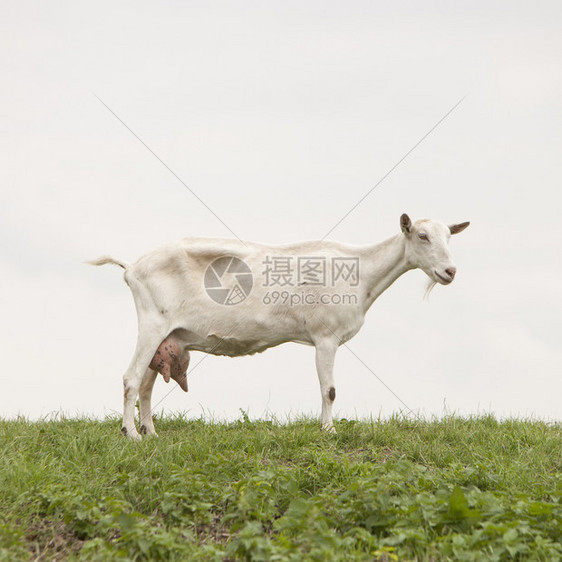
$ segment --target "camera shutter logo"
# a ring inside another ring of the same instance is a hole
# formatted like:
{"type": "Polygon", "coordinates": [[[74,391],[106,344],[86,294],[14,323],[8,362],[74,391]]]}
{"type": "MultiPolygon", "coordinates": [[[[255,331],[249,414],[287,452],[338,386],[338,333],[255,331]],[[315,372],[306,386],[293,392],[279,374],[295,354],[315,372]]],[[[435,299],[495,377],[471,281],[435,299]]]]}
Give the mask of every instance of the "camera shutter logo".
{"type": "Polygon", "coordinates": [[[216,259],[208,266],[204,276],[204,285],[208,295],[211,299],[219,304],[229,306],[235,305],[244,301],[250,293],[253,286],[253,277],[250,268],[245,262],[238,258],[233,256],[225,256],[216,259]]]}

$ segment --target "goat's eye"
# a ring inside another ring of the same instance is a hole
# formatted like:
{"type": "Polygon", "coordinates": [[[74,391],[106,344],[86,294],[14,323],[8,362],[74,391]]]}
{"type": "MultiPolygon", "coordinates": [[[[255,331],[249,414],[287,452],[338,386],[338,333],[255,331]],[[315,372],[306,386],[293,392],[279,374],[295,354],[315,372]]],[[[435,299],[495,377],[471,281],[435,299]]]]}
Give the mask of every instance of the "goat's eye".
{"type": "Polygon", "coordinates": [[[419,235],[418,236],[421,240],[428,241],[429,239],[426,233],[421,232],[417,234],[419,235]]]}

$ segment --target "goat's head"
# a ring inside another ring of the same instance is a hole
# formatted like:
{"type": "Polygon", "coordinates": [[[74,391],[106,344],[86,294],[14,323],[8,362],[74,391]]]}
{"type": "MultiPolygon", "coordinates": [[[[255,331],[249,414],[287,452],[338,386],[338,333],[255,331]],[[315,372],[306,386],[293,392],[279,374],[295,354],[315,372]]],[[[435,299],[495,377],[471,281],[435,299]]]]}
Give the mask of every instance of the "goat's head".
{"type": "Polygon", "coordinates": [[[437,283],[444,285],[450,284],[454,279],[456,272],[456,267],[452,261],[448,245],[451,234],[456,234],[464,230],[471,223],[467,222],[448,226],[438,221],[425,219],[412,222],[407,214],[402,214],[400,221],[401,229],[406,240],[406,257],[413,268],[420,268],[427,274],[431,281],[430,289],[437,283]]]}

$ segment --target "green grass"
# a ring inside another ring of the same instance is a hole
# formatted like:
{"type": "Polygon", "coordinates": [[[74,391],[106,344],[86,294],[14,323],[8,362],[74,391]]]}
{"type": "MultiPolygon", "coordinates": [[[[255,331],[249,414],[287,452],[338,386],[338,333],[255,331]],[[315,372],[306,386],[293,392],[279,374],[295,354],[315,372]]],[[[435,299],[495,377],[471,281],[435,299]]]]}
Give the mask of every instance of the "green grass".
{"type": "Polygon", "coordinates": [[[251,421],[244,414],[241,421],[228,424],[167,417],[155,420],[160,436],[133,443],[120,436],[120,420],[63,419],[33,423],[25,420],[0,421],[0,560],[122,559],[135,560],[562,560],[562,448],[561,425],[530,421],[498,421],[492,417],[458,418],[421,422],[400,418],[371,422],[337,421],[337,436],[322,433],[316,420],[304,419],[286,424],[251,421]]]}

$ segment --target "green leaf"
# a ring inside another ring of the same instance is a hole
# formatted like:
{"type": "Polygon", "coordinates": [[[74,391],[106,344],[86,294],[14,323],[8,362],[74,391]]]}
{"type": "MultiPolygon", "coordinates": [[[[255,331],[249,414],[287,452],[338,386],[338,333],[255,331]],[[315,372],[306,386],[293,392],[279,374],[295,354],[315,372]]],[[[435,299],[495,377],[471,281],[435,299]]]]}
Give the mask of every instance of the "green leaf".
{"type": "Polygon", "coordinates": [[[468,505],[468,501],[465,496],[463,492],[459,486],[455,486],[455,487],[449,499],[449,508],[448,515],[454,519],[462,519],[467,517],[470,513],[468,505]]]}
{"type": "Polygon", "coordinates": [[[135,527],[137,522],[136,518],[124,512],[121,512],[116,519],[121,529],[126,532],[131,531],[135,527]]]}

